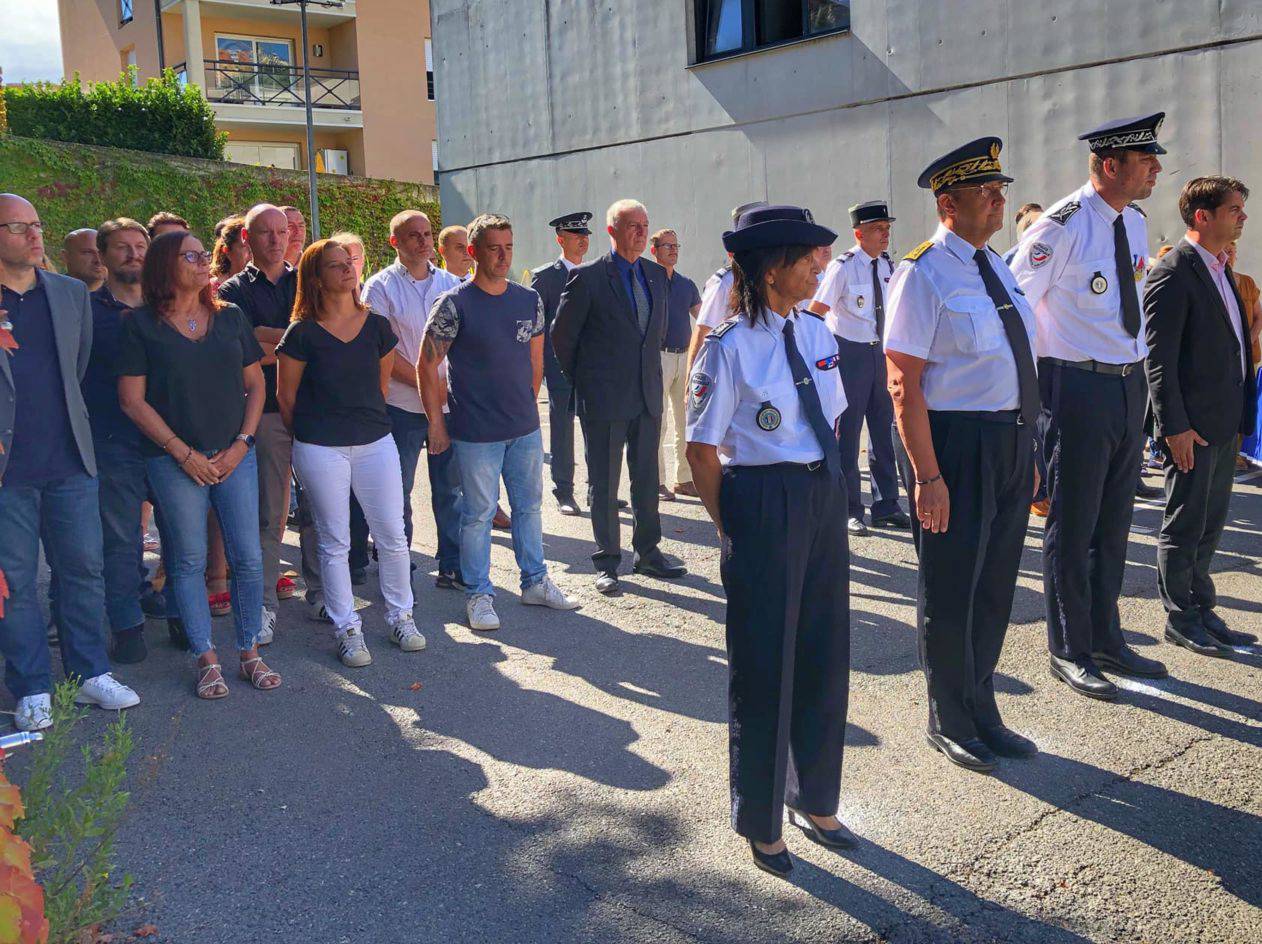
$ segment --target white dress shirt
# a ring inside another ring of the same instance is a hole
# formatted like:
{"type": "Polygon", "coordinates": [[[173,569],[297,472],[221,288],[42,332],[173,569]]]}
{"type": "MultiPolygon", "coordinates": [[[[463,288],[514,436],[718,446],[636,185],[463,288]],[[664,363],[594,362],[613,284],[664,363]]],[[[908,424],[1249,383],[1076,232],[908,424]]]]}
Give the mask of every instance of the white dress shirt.
{"type": "Polygon", "coordinates": [[[1205,249],[1198,243],[1189,240],[1185,240],[1194,246],[1209,270],[1211,277],[1217,288],[1228,314],[1232,329],[1240,346],[1242,377],[1248,371],[1241,313],[1236,299],[1236,295],[1228,281],[1226,270],[1227,262],[1227,255],[1225,251],[1216,256],[1205,249]]]}
{"type": "MultiPolygon", "coordinates": [[[[1017,409],[1020,404],[1017,365],[998,311],[988,295],[975,258],[976,248],[940,224],[930,244],[915,260],[905,259],[894,272],[886,305],[885,350],[904,353],[927,361],[922,374],[923,393],[929,410],[997,411],[1017,409]]],[[[1032,346],[1034,334],[1034,314],[1000,255],[987,248],[989,261],[1022,319],[1032,346]]]]}
{"type": "Polygon", "coordinates": [[[882,281],[882,296],[888,314],[888,286],[894,267],[888,256],[871,257],[857,245],[830,262],[823,273],[819,287],[813,300],[829,307],[825,320],[835,335],[850,341],[869,344],[878,341],[875,316],[872,265],[877,262],[877,270],[882,281]]]}
{"type": "Polygon", "coordinates": [[[704,285],[701,294],[702,300],[696,323],[712,330],[732,317],[729,300],[734,278],[729,264],[715,272],[704,285]]]}

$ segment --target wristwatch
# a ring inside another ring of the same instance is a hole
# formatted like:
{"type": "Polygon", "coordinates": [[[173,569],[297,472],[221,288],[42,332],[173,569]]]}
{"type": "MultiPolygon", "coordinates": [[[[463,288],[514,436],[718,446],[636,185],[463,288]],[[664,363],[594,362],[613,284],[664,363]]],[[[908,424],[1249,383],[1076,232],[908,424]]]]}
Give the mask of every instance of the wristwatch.
{"type": "Polygon", "coordinates": [[[235,437],[235,441],[243,442],[248,448],[252,448],[255,444],[255,436],[248,434],[241,433],[235,437]]]}

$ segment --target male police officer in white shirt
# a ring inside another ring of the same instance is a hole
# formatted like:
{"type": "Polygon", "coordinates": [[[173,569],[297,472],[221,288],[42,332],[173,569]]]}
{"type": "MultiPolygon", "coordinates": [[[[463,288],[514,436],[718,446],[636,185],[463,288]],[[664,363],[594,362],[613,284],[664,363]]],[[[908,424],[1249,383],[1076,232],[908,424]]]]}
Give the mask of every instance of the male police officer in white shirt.
{"type": "MultiPolygon", "coordinates": [[[[701,292],[702,299],[688,353],[689,370],[699,351],[702,342],[708,333],[732,316],[730,305],[730,296],[733,280],[731,265],[727,264],[719,269],[706,281],[701,292]]],[[[754,201],[736,207],[732,212],[733,228],[745,212],[767,205],[765,201],[754,201]]]]}
{"type": "Polygon", "coordinates": [[[1027,757],[1037,752],[1035,744],[1003,725],[994,694],[994,675],[1007,629],[1036,476],[1033,463],[1034,427],[1039,411],[1038,385],[1032,350],[1033,314],[1000,256],[986,243],[1002,226],[1008,177],[1001,172],[999,138],[985,137],[956,149],[928,166],[917,183],[934,193],[941,223],[932,239],[908,253],[891,280],[885,338],[890,384],[902,443],[905,481],[912,484],[913,534],[920,562],[918,633],[929,698],[928,743],[966,770],[991,771],[998,757],[1027,757]]]}
{"type": "Polygon", "coordinates": [[[893,220],[884,201],[869,201],[849,208],[856,244],[827,265],[809,310],[824,316],[839,345],[841,372],[850,406],[842,417],[839,429],[841,457],[848,494],[848,531],[854,535],[866,535],[858,458],[860,435],[866,417],[869,434],[868,462],[872,483],[872,525],[887,528],[908,528],[911,523],[898,505],[898,482],[894,449],[893,406],[887,387],[887,372],[882,340],[885,322],[885,300],[894,267],[887,252],[893,220]]]}
{"type": "Polygon", "coordinates": [[[1146,274],[1148,245],[1145,215],[1132,201],[1149,197],[1161,169],[1157,136],[1164,113],[1112,122],[1080,136],[1090,148],[1088,184],[1053,205],[1024,235],[1011,268],[1035,313],[1050,505],[1044,537],[1044,578],[1051,673],[1081,694],[1106,701],[1117,697],[1118,688],[1099,671],[1154,678],[1166,675],[1165,665],[1134,653],[1123,640],[1118,607],[1144,439],[1143,422],[1148,399],[1143,366],[1148,350],[1142,324],[1139,286],[1146,274]]]}

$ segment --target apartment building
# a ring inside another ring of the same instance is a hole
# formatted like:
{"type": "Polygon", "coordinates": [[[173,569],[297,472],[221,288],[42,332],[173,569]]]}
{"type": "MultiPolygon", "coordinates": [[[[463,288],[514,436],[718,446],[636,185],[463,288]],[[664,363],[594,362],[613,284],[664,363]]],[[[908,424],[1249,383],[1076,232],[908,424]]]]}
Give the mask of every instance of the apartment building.
{"type": "Polygon", "coordinates": [[[64,67],[68,76],[77,71],[84,81],[116,79],[122,69],[134,64],[143,79],[169,67],[205,92],[215,111],[217,127],[228,134],[226,159],[244,163],[304,170],[313,159],[317,170],[434,184],[438,155],[428,0],[350,0],[308,4],[308,55],[311,74],[315,155],[307,155],[299,5],[268,0],[58,0],[64,67]]]}

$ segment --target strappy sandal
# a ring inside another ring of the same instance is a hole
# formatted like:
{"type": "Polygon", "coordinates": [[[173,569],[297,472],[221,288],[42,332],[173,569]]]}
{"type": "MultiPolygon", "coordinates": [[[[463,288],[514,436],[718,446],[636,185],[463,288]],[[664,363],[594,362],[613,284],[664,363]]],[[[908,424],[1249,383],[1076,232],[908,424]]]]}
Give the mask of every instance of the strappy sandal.
{"type": "Polygon", "coordinates": [[[260,656],[241,661],[240,678],[249,682],[255,690],[270,691],[280,687],[281,675],[267,667],[260,656]],[[277,684],[273,685],[262,684],[273,678],[277,680],[277,684]],[[262,665],[262,670],[259,669],[258,665],[262,665]],[[246,668],[253,665],[255,668],[246,668]]]}
{"type": "Polygon", "coordinates": [[[198,665],[198,677],[196,685],[196,693],[197,697],[208,700],[215,700],[227,697],[229,691],[223,678],[220,664],[216,663],[198,665]],[[209,678],[213,672],[217,677],[209,678]]]}

